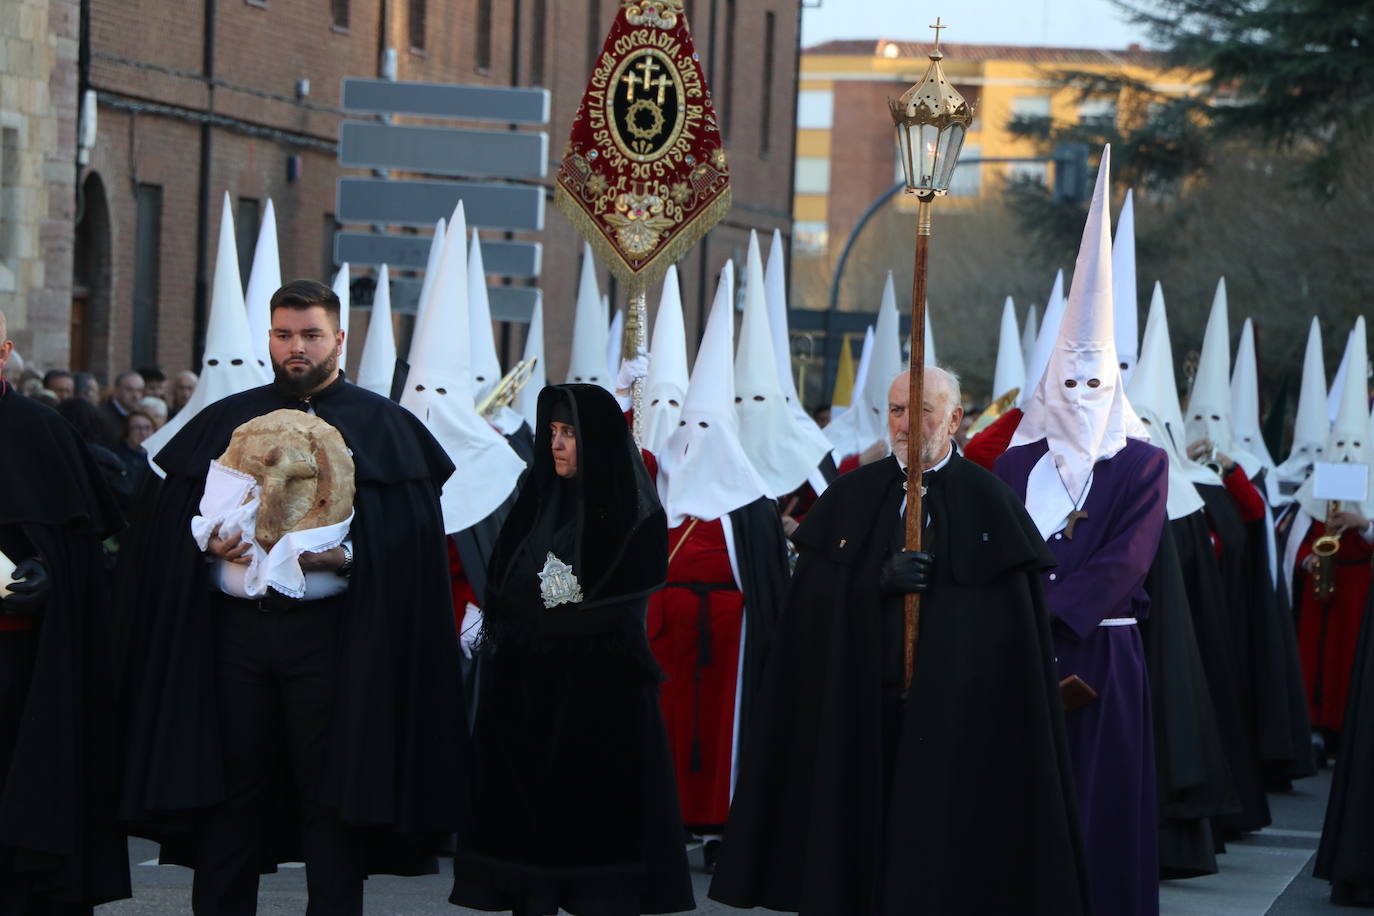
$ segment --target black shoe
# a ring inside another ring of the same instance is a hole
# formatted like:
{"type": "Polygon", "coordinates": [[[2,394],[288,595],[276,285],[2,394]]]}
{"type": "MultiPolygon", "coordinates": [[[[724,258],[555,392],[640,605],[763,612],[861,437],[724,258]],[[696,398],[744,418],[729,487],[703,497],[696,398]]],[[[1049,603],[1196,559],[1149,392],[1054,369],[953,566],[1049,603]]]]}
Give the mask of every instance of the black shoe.
{"type": "Polygon", "coordinates": [[[703,855],[703,870],[707,875],[714,874],[718,860],[721,843],[720,839],[712,839],[705,842],[702,849],[703,855]]]}

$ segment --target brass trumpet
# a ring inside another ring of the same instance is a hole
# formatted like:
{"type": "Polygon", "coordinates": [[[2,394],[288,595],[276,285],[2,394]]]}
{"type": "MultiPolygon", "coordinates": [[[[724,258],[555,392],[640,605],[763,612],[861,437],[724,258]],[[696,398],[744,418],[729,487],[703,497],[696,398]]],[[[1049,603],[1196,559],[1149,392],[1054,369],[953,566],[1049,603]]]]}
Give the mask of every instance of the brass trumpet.
{"type": "Polygon", "coordinates": [[[504,376],[487,396],[476,404],[477,413],[488,419],[500,408],[512,405],[522,389],[528,383],[537,364],[536,357],[519,361],[511,371],[504,376]]]}
{"type": "Polygon", "coordinates": [[[1333,573],[1334,557],[1340,547],[1340,538],[1335,528],[1334,518],[1339,510],[1339,502],[1332,500],[1329,504],[1325,533],[1314,541],[1311,552],[1316,558],[1313,580],[1314,596],[1319,601],[1329,601],[1335,591],[1333,573]]]}

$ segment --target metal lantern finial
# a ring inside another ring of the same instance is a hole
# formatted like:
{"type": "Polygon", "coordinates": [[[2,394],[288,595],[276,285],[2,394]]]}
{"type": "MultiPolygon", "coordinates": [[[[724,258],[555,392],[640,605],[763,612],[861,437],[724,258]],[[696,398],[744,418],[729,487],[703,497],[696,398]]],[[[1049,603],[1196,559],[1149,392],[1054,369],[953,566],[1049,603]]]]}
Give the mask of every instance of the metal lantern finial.
{"type": "Polygon", "coordinates": [[[889,107],[896,129],[898,148],[908,192],[925,196],[943,195],[947,192],[967,132],[973,120],[973,113],[967,102],[946,78],[942,65],[944,55],[939,48],[939,31],[947,27],[938,19],[932,27],[936,32],[935,44],[929,54],[930,64],[923,78],[897,99],[889,99],[889,107]]]}

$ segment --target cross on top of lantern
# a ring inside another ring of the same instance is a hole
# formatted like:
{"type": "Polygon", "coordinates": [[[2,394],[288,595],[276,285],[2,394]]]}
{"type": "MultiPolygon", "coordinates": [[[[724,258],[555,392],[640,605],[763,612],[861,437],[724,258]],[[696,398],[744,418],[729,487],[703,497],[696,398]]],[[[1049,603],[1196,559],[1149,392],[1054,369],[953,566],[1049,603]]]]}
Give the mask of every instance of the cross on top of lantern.
{"type": "Polygon", "coordinates": [[[931,62],[922,79],[897,99],[889,99],[889,108],[895,125],[899,153],[908,193],[928,198],[946,194],[964,142],[965,135],[973,119],[972,109],[946,77],[941,62],[945,58],[939,47],[939,31],[947,27],[938,19],[931,27],[936,32],[935,43],[929,57],[931,62]]]}

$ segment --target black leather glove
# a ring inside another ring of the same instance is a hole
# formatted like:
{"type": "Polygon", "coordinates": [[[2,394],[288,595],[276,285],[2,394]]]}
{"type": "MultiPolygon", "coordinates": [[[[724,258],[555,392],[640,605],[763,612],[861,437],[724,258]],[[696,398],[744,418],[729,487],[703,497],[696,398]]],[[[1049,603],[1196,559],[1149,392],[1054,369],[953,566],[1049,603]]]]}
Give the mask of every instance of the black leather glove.
{"type": "Polygon", "coordinates": [[[933,566],[933,558],[931,554],[921,551],[908,551],[904,550],[892,555],[882,567],[879,586],[883,594],[898,594],[921,593],[927,591],[931,582],[933,566]]]}
{"type": "Polygon", "coordinates": [[[3,599],[3,610],[7,613],[31,614],[42,610],[51,590],[51,579],[45,566],[39,558],[31,557],[17,564],[14,575],[15,581],[10,586],[10,594],[3,599]]]}

